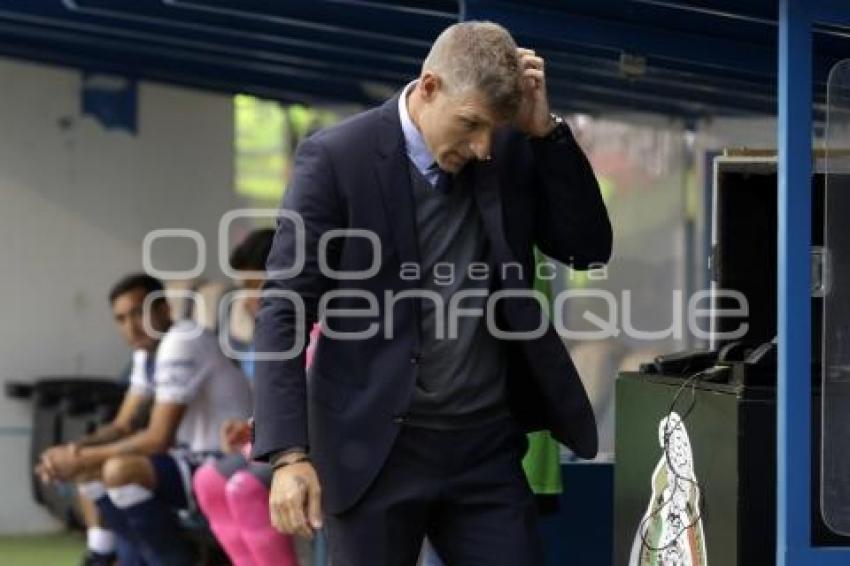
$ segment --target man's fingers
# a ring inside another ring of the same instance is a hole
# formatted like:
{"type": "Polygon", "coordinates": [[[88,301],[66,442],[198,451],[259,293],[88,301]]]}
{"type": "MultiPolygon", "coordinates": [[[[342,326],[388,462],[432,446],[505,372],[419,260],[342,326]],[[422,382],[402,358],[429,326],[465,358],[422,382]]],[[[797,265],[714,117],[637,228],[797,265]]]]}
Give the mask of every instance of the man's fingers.
{"type": "Polygon", "coordinates": [[[312,529],[317,530],[322,527],[321,494],[321,488],[316,484],[314,484],[308,495],[308,518],[312,529]]]}
{"type": "Polygon", "coordinates": [[[526,69],[522,75],[522,82],[523,88],[532,91],[545,84],[545,74],[543,71],[536,69],[526,69]]]}
{"type": "Polygon", "coordinates": [[[292,533],[287,528],[285,517],[285,507],[282,503],[275,501],[271,501],[269,507],[271,524],[277,531],[287,535],[292,533]]]}
{"type": "Polygon", "coordinates": [[[293,478],[282,488],[285,492],[278,497],[275,497],[270,505],[273,526],[279,531],[285,534],[297,534],[310,538],[312,533],[307,524],[304,508],[305,508],[306,489],[293,481],[301,478],[293,478]]]}
{"type": "Polygon", "coordinates": [[[288,535],[293,534],[293,530],[289,513],[289,507],[286,498],[280,495],[275,488],[279,486],[273,485],[272,493],[270,497],[270,512],[273,526],[280,532],[288,535]]]}
{"type": "Polygon", "coordinates": [[[280,532],[287,535],[292,534],[292,530],[289,524],[288,512],[286,499],[283,495],[283,486],[276,475],[273,479],[269,497],[269,510],[271,522],[273,527],[280,532]]]}
{"type": "Polygon", "coordinates": [[[521,64],[523,69],[535,68],[542,70],[545,65],[543,58],[536,56],[530,55],[521,58],[521,64]]]}
{"type": "Polygon", "coordinates": [[[270,499],[270,512],[272,516],[272,524],[278,530],[287,534],[296,534],[309,539],[313,538],[315,530],[321,527],[321,499],[319,483],[314,470],[309,463],[292,463],[291,465],[278,469],[273,478],[270,499]]]}
{"type": "Polygon", "coordinates": [[[307,521],[307,515],[306,510],[308,495],[307,481],[301,476],[297,475],[292,479],[295,487],[287,499],[287,504],[291,523],[295,533],[306,538],[312,538],[313,533],[311,528],[307,521]]]}
{"type": "Polygon", "coordinates": [[[284,506],[284,514],[286,530],[289,534],[298,535],[300,530],[299,528],[300,524],[297,515],[297,510],[288,500],[284,506]]]}
{"type": "Polygon", "coordinates": [[[287,512],[290,532],[308,539],[312,538],[313,533],[307,521],[305,510],[304,503],[299,504],[287,504],[287,512]]]}

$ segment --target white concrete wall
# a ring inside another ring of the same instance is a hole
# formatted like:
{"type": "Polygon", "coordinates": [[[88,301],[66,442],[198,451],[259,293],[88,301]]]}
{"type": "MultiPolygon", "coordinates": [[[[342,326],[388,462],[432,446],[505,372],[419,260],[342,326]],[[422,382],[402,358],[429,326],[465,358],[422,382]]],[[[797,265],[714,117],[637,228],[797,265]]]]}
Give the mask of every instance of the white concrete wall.
{"type": "MultiPolygon", "coordinates": [[[[139,85],[138,132],[134,135],[102,127],[94,118],[81,116],[80,74],[74,70],[0,59],[0,208],[0,382],[53,374],[116,375],[127,361],[128,351],[113,328],[106,295],[110,286],[121,274],[142,269],[141,246],[144,235],[154,228],[192,228],[208,239],[208,276],[217,276],[216,255],[217,224],[222,213],[237,204],[233,191],[233,133],[231,97],[147,83],[139,85]]],[[[31,410],[27,403],[0,398],[0,533],[32,532],[56,528],[56,524],[31,501],[27,462],[31,410]]],[[[187,268],[194,263],[193,248],[185,243],[155,246],[159,267],[187,268]]]]}

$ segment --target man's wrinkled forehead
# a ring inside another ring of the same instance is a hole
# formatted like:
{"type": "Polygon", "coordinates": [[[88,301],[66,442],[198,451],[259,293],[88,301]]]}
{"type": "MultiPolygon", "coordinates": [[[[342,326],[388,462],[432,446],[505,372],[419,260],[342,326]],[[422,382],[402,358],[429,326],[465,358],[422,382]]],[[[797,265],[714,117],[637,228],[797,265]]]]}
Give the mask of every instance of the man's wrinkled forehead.
{"type": "Polygon", "coordinates": [[[494,109],[484,95],[476,91],[467,94],[457,97],[454,110],[457,117],[466,120],[473,121],[482,125],[494,127],[505,121],[494,109]]]}

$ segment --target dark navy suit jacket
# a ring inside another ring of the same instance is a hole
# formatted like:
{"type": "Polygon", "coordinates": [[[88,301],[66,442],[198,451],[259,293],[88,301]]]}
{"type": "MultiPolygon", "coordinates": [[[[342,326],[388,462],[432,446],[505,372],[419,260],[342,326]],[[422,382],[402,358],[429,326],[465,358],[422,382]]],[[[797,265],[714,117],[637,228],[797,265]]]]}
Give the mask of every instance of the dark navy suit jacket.
{"type": "MultiPolygon", "coordinates": [[[[322,482],[324,510],[333,513],[344,511],[357,501],[382,467],[406,413],[415,384],[422,342],[418,300],[397,299],[388,317],[386,291],[396,294],[418,286],[401,272],[402,262],[419,262],[412,191],[396,96],[380,107],[362,113],[303,140],[296,152],[294,168],[282,205],[285,210],[297,212],[303,220],[303,234],[291,220],[280,220],[267,265],[268,271],[292,268],[303,252],[303,268],[294,277],[268,279],[264,289],[295,293],[303,300],[303,312],[285,296],[265,298],[257,320],[255,343],[257,353],[290,350],[299,332],[305,344],[323,293],[336,289],[347,292],[326,305],[332,309],[376,309],[373,319],[328,315],[324,325],[341,332],[378,330],[374,337],[353,341],[320,336],[308,381],[305,377],[304,353],[285,361],[256,362],[254,456],[261,459],[289,446],[308,446],[322,482]],[[380,257],[374,257],[373,244],[363,237],[328,238],[324,255],[331,269],[362,272],[379,260],[378,272],[365,279],[325,277],[318,267],[319,238],[330,229],[363,228],[376,233],[382,243],[380,257]],[[370,292],[374,304],[352,293],[370,292]]],[[[595,176],[583,152],[571,137],[559,142],[533,139],[507,128],[494,135],[491,161],[469,163],[455,180],[455,190],[472,190],[488,237],[493,289],[530,289],[533,283],[534,245],[549,256],[580,269],[609,259],[613,234],[595,176]],[[523,273],[514,268],[501,269],[503,263],[520,263],[523,273]]],[[[580,457],[591,458],[597,453],[597,432],[593,412],[578,374],[559,336],[548,322],[542,337],[525,341],[503,340],[508,356],[508,402],[514,416],[526,430],[547,429],[580,457]]],[[[496,313],[500,330],[532,330],[540,326],[541,306],[530,298],[499,299],[496,313]]]]}

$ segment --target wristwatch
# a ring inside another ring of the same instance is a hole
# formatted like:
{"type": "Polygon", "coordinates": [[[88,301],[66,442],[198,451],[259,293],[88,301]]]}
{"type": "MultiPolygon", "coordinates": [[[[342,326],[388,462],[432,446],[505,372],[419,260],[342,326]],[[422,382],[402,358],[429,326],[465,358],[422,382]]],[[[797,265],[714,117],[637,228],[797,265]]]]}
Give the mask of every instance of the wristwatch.
{"type": "Polygon", "coordinates": [[[561,116],[552,112],[550,115],[551,119],[554,124],[554,128],[545,136],[542,139],[550,142],[557,143],[561,142],[566,139],[570,138],[572,135],[571,131],[565,119],[561,116]]]}

